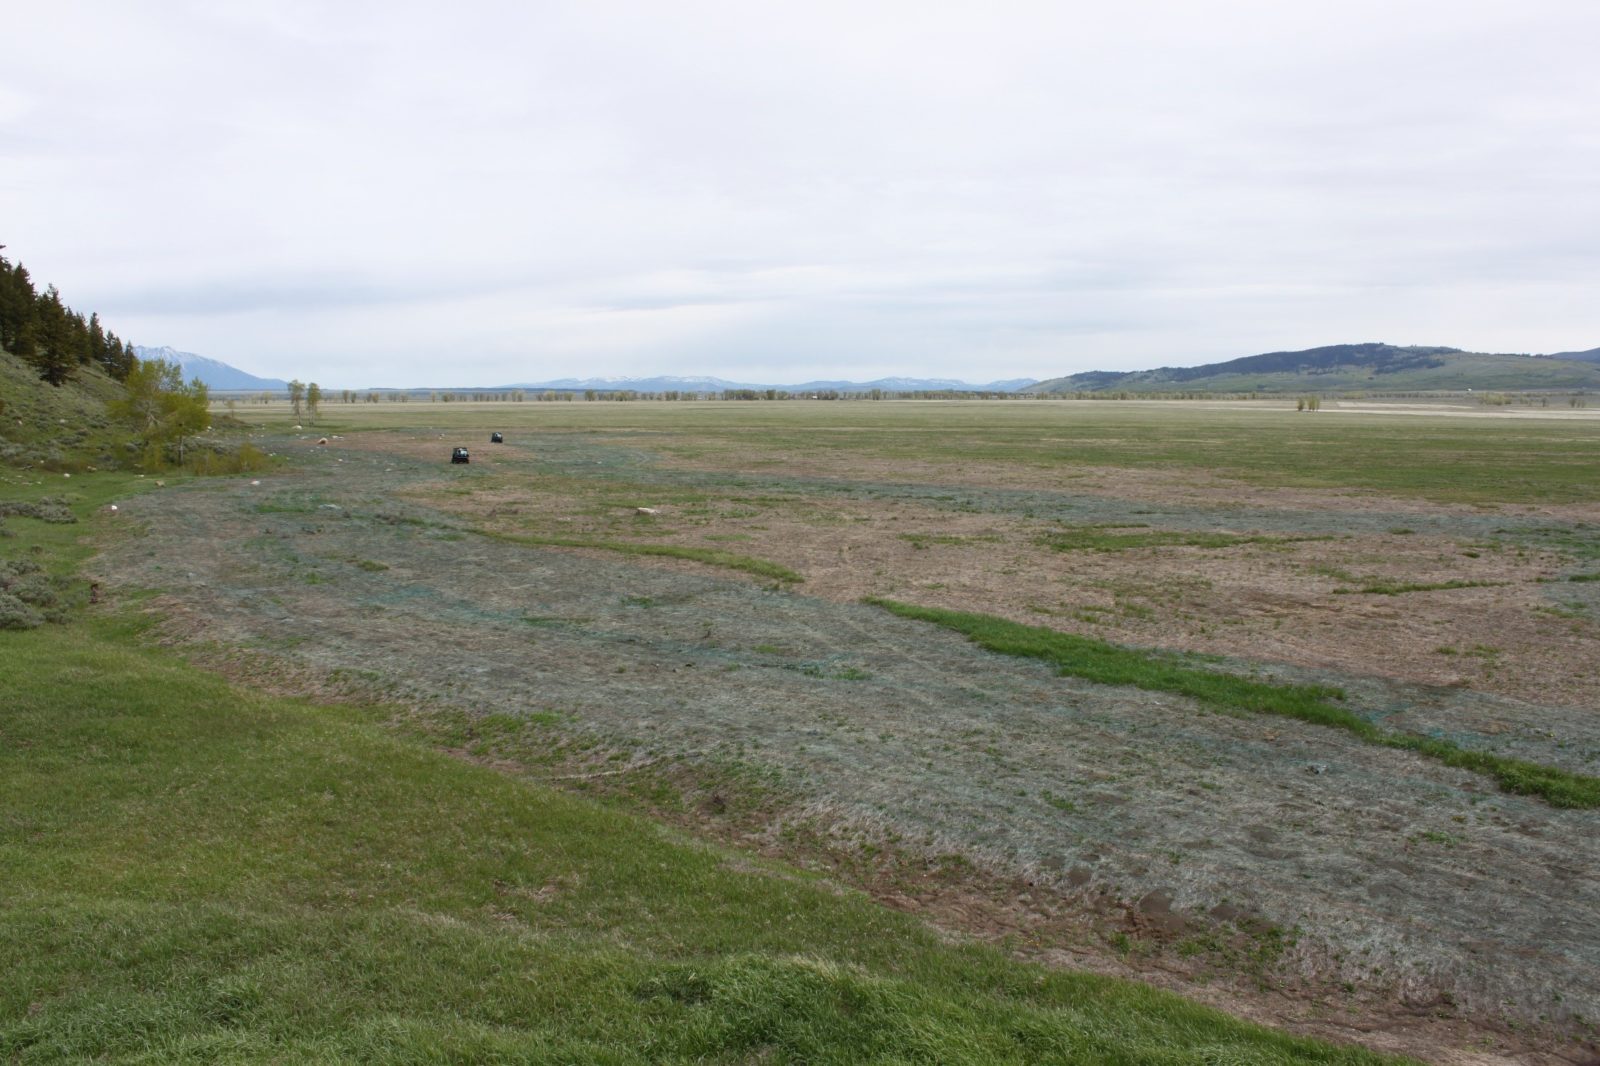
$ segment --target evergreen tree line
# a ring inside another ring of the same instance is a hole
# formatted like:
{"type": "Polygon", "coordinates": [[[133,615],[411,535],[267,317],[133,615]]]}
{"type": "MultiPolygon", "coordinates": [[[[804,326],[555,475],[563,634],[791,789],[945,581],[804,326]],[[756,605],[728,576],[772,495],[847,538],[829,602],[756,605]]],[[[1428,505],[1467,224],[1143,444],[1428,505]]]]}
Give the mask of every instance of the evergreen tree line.
{"type": "Polygon", "coordinates": [[[81,366],[97,364],[117,381],[125,381],[137,362],[132,346],[102,326],[96,314],[83,315],[64,304],[54,284],[38,293],[26,267],[19,262],[14,266],[0,254],[0,345],[37,368],[42,379],[57,387],[69,380],[81,366]]]}

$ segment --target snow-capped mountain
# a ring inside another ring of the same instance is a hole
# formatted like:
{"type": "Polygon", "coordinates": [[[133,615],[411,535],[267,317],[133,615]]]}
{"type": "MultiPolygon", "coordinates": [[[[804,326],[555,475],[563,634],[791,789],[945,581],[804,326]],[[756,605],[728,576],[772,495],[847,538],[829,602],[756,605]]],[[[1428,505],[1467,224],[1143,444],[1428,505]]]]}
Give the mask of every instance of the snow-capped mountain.
{"type": "Polygon", "coordinates": [[[210,389],[234,391],[281,391],[287,389],[287,382],[279,379],[263,378],[238,369],[220,361],[189,352],[180,352],[169,346],[156,347],[134,346],[134,352],[140,360],[162,360],[180,364],[185,381],[197,377],[210,389]]]}

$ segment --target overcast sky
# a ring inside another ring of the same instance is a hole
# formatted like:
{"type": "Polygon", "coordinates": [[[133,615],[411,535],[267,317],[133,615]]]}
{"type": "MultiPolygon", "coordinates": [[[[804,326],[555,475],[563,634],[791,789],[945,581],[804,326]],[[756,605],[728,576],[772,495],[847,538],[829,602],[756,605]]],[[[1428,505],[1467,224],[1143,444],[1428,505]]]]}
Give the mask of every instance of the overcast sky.
{"type": "Polygon", "coordinates": [[[145,2],[7,3],[0,45],[0,240],[9,256],[134,343],[176,346],[261,374],[342,386],[500,383],[568,376],[711,374],[749,382],[904,375],[989,379],[1208,362],[1261,351],[1370,340],[1540,353],[1600,346],[1600,3],[1595,0],[1139,0],[1041,3],[699,2],[145,2]]]}

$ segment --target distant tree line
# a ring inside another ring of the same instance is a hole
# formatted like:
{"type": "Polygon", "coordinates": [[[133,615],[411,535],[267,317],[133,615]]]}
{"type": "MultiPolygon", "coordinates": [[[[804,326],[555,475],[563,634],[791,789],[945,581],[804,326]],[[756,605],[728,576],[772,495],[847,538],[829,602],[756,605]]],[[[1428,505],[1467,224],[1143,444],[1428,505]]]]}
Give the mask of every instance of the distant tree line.
{"type": "MultiPolygon", "coordinates": [[[[548,402],[777,401],[800,400],[859,401],[902,399],[939,399],[1048,400],[1072,398],[1064,395],[990,391],[930,390],[901,391],[880,389],[791,391],[778,389],[758,389],[641,391],[628,389],[541,390],[506,389],[479,391],[416,390],[390,389],[365,391],[343,390],[325,396],[346,404],[419,401],[435,403],[548,402]]],[[[285,392],[257,392],[237,395],[250,402],[265,405],[288,398],[292,406],[298,393],[302,402],[308,406],[311,386],[292,381],[285,392]]]]}
{"type": "Polygon", "coordinates": [[[71,378],[81,366],[96,364],[117,381],[125,381],[137,362],[132,346],[104,328],[94,312],[86,316],[64,304],[54,284],[41,293],[37,291],[27,269],[19,262],[14,266],[0,254],[0,345],[36,368],[42,379],[57,387],[71,378]]]}

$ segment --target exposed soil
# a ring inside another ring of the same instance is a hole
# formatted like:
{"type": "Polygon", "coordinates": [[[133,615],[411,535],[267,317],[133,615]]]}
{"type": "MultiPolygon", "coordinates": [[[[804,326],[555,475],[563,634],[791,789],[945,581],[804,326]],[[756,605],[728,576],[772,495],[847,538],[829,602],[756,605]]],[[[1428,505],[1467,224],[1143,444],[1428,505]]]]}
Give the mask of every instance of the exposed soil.
{"type": "Polygon", "coordinates": [[[1263,674],[1344,685],[1352,706],[1389,726],[1593,773],[1600,761],[1594,583],[1561,583],[1597,514],[1481,510],[1352,497],[1348,506],[1185,478],[1182,494],[1156,476],[1101,472],[1064,490],[1028,474],[874,468],[738,471],[660,464],[643,442],[573,435],[489,451],[469,468],[440,470],[437,440],[372,434],[322,447],[294,445],[300,469],[264,479],[203,483],[129,502],[150,532],[116,547],[99,564],[121,585],[159,588],[175,632],[430,705],[548,716],[622,759],[610,780],[732,765],[765,771],[786,802],[737,827],[739,836],[792,856],[816,833],[818,851],[898,856],[854,871],[879,896],[965,933],[1019,933],[1029,954],[1144,975],[1253,1016],[1449,1062],[1494,1061],[1536,1050],[1582,1062],[1600,1015],[1600,817],[1498,792],[1489,780],[1306,723],[1211,714],[1181,698],[1062,679],[1040,664],[986,654],[956,635],[856,603],[864,593],[981,611],[1128,643],[1216,652],[1263,674]],[[505,531],[717,547],[779,562],[806,575],[792,592],[691,562],[516,545],[473,534],[486,525],[505,531]],[[1053,529],[1117,526],[1114,532],[1193,531],[1333,539],[1059,552],[1038,542],[1053,529]],[[1473,581],[1477,586],[1387,595],[1351,591],[1379,578],[1414,583],[1473,581]],[[936,879],[906,875],[931,857],[936,879]]]}

